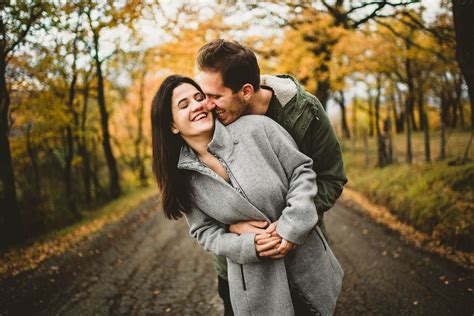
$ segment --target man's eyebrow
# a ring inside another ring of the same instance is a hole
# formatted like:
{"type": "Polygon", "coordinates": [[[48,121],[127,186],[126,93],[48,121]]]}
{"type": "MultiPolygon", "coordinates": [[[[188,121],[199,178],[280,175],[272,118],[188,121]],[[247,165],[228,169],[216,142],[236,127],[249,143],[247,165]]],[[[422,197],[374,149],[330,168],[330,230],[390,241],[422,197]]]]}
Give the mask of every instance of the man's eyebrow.
{"type": "Polygon", "coordinates": [[[222,96],[220,94],[208,93],[206,93],[206,95],[211,97],[215,97],[222,96]]]}

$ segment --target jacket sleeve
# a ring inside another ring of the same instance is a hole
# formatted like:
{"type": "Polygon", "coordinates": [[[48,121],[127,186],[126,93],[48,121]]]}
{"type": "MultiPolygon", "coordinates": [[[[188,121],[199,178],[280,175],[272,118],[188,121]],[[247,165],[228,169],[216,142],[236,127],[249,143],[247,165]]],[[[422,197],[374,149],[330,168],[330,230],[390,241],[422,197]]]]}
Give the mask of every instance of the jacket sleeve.
{"type": "Polygon", "coordinates": [[[190,235],[197,240],[198,244],[206,250],[220,256],[224,256],[237,263],[243,264],[250,263],[260,262],[255,249],[255,233],[246,233],[239,235],[231,233],[227,233],[224,228],[220,226],[218,222],[203,212],[198,208],[194,206],[190,212],[184,214],[187,222],[190,228],[190,235]]]}
{"type": "Polygon", "coordinates": [[[301,150],[310,156],[313,160],[313,169],[317,174],[318,193],[315,199],[315,203],[319,215],[332,208],[342,192],[343,186],[347,183],[347,179],[344,170],[341,150],[339,142],[333,129],[326,113],[319,101],[314,101],[318,109],[317,115],[311,123],[303,139],[301,150]]]}
{"type": "Polygon", "coordinates": [[[285,129],[276,123],[268,119],[264,125],[266,133],[273,150],[277,156],[281,165],[284,170],[289,181],[289,188],[286,197],[286,206],[283,210],[277,225],[277,233],[282,237],[287,240],[297,244],[303,244],[308,234],[314,227],[318,221],[318,217],[314,201],[317,192],[316,175],[312,168],[312,159],[300,152],[295,142],[285,129]]]}

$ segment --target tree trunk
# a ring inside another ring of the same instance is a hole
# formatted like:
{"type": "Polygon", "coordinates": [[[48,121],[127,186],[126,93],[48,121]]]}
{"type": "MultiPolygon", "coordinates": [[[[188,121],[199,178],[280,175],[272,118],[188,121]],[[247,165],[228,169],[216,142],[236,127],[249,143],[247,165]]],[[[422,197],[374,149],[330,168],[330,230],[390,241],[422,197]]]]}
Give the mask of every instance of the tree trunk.
{"type": "MultiPolygon", "coordinates": [[[[395,122],[396,126],[396,130],[397,134],[404,132],[405,119],[404,116],[405,115],[403,109],[404,99],[403,101],[402,93],[395,83],[396,96],[397,94],[398,98],[398,103],[400,111],[400,113],[395,122]]],[[[393,99],[396,100],[396,98],[393,99]]]]}
{"type": "Polygon", "coordinates": [[[406,99],[405,112],[405,116],[404,114],[405,119],[406,135],[406,162],[411,165],[413,158],[412,153],[411,132],[411,124],[410,120],[409,109],[413,107],[413,94],[409,93],[406,99]]]}
{"type": "MultiPolygon", "coordinates": [[[[83,216],[78,212],[75,200],[75,196],[72,181],[72,162],[74,158],[74,139],[73,135],[72,124],[68,123],[66,127],[66,149],[65,168],[64,172],[65,186],[65,192],[69,211],[73,214],[76,219],[80,219],[83,216]]],[[[74,103],[76,91],[77,74],[77,70],[76,63],[77,57],[76,40],[74,40],[74,48],[72,71],[72,76],[71,81],[69,87],[69,93],[67,105],[68,110],[71,118],[75,119],[76,115],[74,107],[74,103]]]]}
{"type": "Polygon", "coordinates": [[[455,90],[454,88],[455,97],[456,107],[458,111],[460,124],[463,129],[465,126],[465,121],[463,108],[462,95],[462,86],[463,84],[462,75],[456,75],[455,78],[455,90]]]}
{"type": "Polygon", "coordinates": [[[439,160],[444,160],[446,157],[446,136],[445,138],[446,123],[448,102],[447,93],[444,89],[442,89],[441,96],[440,120],[440,149],[439,160]]]}
{"type": "Polygon", "coordinates": [[[99,53],[99,36],[95,30],[93,35],[94,41],[94,45],[95,51],[94,58],[96,66],[96,72],[98,84],[98,99],[97,97],[101,119],[102,141],[103,149],[109,172],[109,190],[111,197],[116,198],[121,194],[121,189],[120,185],[116,159],[115,158],[111,147],[108,122],[109,121],[105,98],[103,77],[102,70],[102,63],[99,58],[98,51],[99,53]]]}
{"type": "Polygon", "coordinates": [[[364,128],[362,137],[363,135],[364,153],[364,159],[366,169],[369,165],[369,155],[368,138],[367,129],[364,128]]]}
{"type": "Polygon", "coordinates": [[[35,149],[31,143],[30,130],[31,132],[31,126],[29,123],[26,129],[26,144],[28,156],[30,157],[32,169],[33,169],[33,187],[37,196],[41,197],[42,193],[41,192],[41,185],[39,169],[38,165],[36,152],[35,149]]]}
{"type": "Polygon", "coordinates": [[[91,180],[91,173],[89,151],[88,153],[87,147],[86,124],[88,107],[89,95],[89,82],[87,77],[85,80],[85,85],[83,93],[83,105],[81,121],[80,126],[80,131],[81,131],[79,139],[78,144],[79,153],[82,159],[82,165],[84,188],[84,198],[87,205],[90,205],[92,201],[91,180]]]}
{"type": "Polygon", "coordinates": [[[145,79],[146,73],[144,70],[140,78],[139,103],[139,107],[137,113],[137,120],[138,130],[135,142],[135,146],[138,176],[141,186],[147,186],[147,180],[144,161],[145,157],[146,148],[143,148],[144,141],[143,132],[143,119],[145,104],[145,79]]]}
{"type": "Polygon", "coordinates": [[[380,106],[381,88],[382,90],[381,83],[381,78],[377,75],[377,92],[374,103],[375,115],[375,125],[377,144],[378,161],[377,163],[378,167],[383,167],[388,164],[387,160],[387,150],[385,141],[384,137],[381,132],[379,123],[380,119],[380,106]]]}
{"type": "Polygon", "coordinates": [[[474,28],[474,1],[453,0],[453,18],[456,37],[456,58],[467,85],[471,107],[471,131],[474,131],[474,32],[472,31],[474,28]]]}
{"type": "Polygon", "coordinates": [[[384,133],[386,137],[387,141],[387,164],[391,164],[394,160],[393,147],[392,130],[390,117],[387,117],[384,121],[384,133]]]}
{"type": "Polygon", "coordinates": [[[20,240],[23,236],[23,232],[22,221],[16,193],[14,173],[13,169],[9,138],[9,126],[8,117],[10,102],[10,98],[6,80],[5,48],[0,42],[0,131],[0,175],[2,192],[0,192],[1,211],[0,216],[0,247],[4,247],[16,241],[20,240]]]}
{"type": "Polygon", "coordinates": [[[318,98],[322,105],[325,110],[327,109],[327,102],[329,98],[330,88],[330,77],[329,75],[330,71],[329,66],[331,58],[331,54],[330,49],[333,46],[329,43],[322,44],[318,52],[318,58],[321,54],[325,54],[323,60],[316,72],[318,74],[317,79],[318,77],[317,84],[317,89],[315,94],[317,98],[318,98]]]}
{"type": "Polygon", "coordinates": [[[420,127],[422,128],[424,135],[425,160],[427,162],[431,161],[430,146],[429,128],[428,117],[425,110],[424,105],[424,93],[423,86],[420,82],[419,84],[418,91],[417,103],[418,107],[418,111],[420,115],[420,127]]]}
{"type": "Polygon", "coordinates": [[[98,177],[99,171],[99,164],[97,156],[97,152],[96,143],[94,140],[92,143],[92,153],[91,157],[92,171],[91,175],[92,177],[92,182],[94,186],[94,197],[96,200],[99,199],[104,200],[103,197],[103,193],[104,193],[100,182],[98,177]]]}
{"type": "Polygon", "coordinates": [[[370,88],[369,86],[367,91],[368,97],[368,109],[369,127],[369,137],[373,137],[374,135],[374,124],[373,111],[373,107],[372,102],[373,102],[370,90],[370,88]]]}
{"type": "Polygon", "coordinates": [[[351,137],[349,129],[347,122],[346,112],[346,108],[344,92],[342,91],[338,91],[335,93],[339,94],[339,97],[336,97],[336,100],[340,107],[341,111],[341,118],[342,134],[344,138],[348,139],[352,138],[351,137]]]}
{"type": "MultiPolygon", "coordinates": [[[[407,83],[408,87],[406,107],[407,106],[409,107],[405,109],[405,115],[408,117],[406,118],[411,125],[415,131],[418,129],[415,122],[414,113],[414,108],[415,88],[413,78],[412,66],[412,62],[410,58],[405,58],[405,67],[407,83]]],[[[408,51],[412,45],[406,41],[406,47],[408,51]]]]}
{"type": "Polygon", "coordinates": [[[72,182],[72,163],[74,156],[74,145],[72,132],[72,128],[68,125],[66,128],[66,148],[65,167],[64,171],[65,191],[66,198],[69,211],[73,214],[76,219],[79,219],[83,216],[78,212],[77,207],[75,202],[74,193],[72,182]]]}
{"type": "Polygon", "coordinates": [[[352,144],[353,154],[357,153],[356,152],[356,150],[357,138],[359,137],[357,123],[357,111],[358,99],[355,97],[354,97],[352,105],[352,144]]]}

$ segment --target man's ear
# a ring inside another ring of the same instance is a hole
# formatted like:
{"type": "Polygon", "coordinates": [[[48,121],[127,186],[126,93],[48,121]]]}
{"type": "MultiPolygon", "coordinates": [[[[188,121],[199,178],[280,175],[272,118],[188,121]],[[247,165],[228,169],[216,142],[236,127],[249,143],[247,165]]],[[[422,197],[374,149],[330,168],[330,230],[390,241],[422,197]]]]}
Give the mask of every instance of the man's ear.
{"type": "Polygon", "coordinates": [[[244,84],[241,89],[241,95],[244,100],[248,102],[253,95],[254,93],[254,89],[252,85],[248,83],[246,84],[244,84]]]}

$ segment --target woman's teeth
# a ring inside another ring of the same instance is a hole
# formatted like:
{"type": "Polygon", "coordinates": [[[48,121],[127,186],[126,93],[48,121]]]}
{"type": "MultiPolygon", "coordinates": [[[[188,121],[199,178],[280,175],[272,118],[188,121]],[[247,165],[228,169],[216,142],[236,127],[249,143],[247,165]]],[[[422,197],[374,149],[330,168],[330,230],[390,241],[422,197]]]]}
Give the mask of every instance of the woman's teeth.
{"type": "Polygon", "coordinates": [[[202,114],[198,114],[193,120],[193,121],[197,121],[208,116],[207,115],[206,113],[200,113],[202,114]]]}

